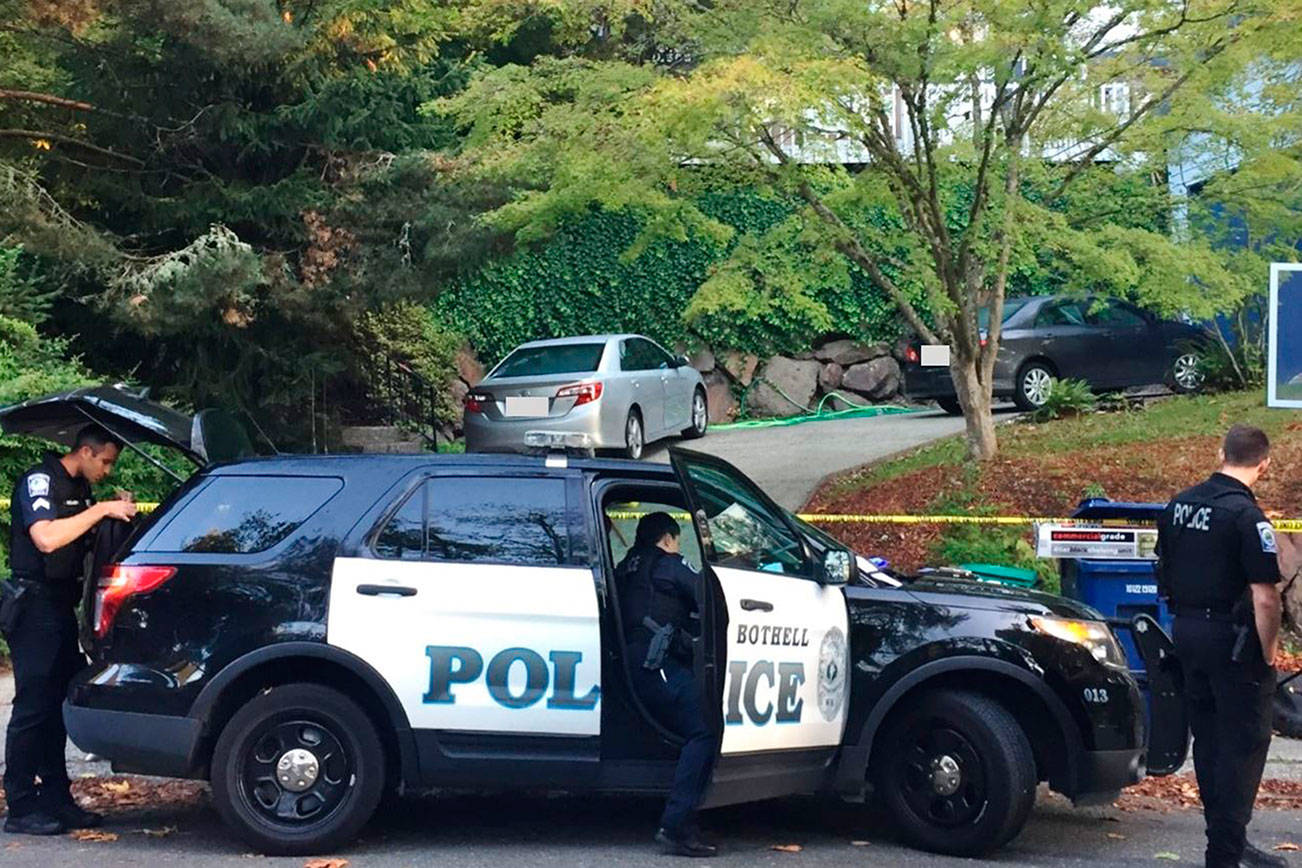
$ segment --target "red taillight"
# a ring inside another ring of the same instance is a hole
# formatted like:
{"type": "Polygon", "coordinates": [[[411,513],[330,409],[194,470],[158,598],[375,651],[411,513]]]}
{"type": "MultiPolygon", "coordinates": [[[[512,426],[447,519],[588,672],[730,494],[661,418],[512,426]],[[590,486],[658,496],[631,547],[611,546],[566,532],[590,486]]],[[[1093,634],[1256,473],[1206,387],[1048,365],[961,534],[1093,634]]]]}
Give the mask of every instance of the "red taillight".
{"type": "Polygon", "coordinates": [[[472,413],[483,413],[486,405],[492,401],[492,397],[481,393],[469,392],[463,400],[463,404],[466,411],[472,413]]]}
{"type": "Polygon", "coordinates": [[[169,566],[122,565],[106,565],[98,581],[94,618],[94,632],[98,639],[106,635],[123,603],[132,596],[153,591],[175,575],[177,568],[169,566]]]}
{"type": "Polygon", "coordinates": [[[916,364],[920,362],[920,354],[918,348],[914,345],[909,345],[905,351],[905,358],[906,362],[916,364]]]}
{"type": "Polygon", "coordinates": [[[556,398],[575,397],[574,407],[600,399],[602,392],[603,384],[599,381],[573,384],[560,388],[556,394],[556,398]]]}

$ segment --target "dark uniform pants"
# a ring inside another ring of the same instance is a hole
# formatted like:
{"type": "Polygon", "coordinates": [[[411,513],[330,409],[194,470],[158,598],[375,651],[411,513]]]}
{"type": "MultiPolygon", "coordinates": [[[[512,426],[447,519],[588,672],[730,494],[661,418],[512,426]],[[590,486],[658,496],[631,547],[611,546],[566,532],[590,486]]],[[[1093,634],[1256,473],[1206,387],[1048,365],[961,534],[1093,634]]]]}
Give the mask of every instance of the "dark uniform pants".
{"type": "Polygon", "coordinates": [[[6,737],[4,787],[11,816],[22,816],[40,808],[70,802],[69,781],[65,764],[66,732],[62,715],[62,705],[71,679],[85,662],[78,648],[78,628],[72,604],[29,593],[22,599],[20,616],[13,630],[5,635],[10,651],[16,691],[6,737]]]}
{"type": "MultiPolygon", "coordinates": [[[[667,659],[662,670],[649,670],[639,665],[631,666],[633,685],[639,697],[658,721],[686,740],[679,756],[670,793],[659,824],[674,836],[694,831],[695,815],[710,780],[717,750],[717,740],[708,725],[702,710],[700,688],[691,669],[672,659],[667,659]]],[[[645,658],[644,647],[641,656],[630,658],[639,661],[645,658]]]]}
{"type": "Polygon", "coordinates": [[[1275,677],[1273,669],[1263,661],[1256,642],[1249,642],[1249,659],[1239,664],[1231,660],[1235,637],[1232,623],[1177,616],[1174,627],[1175,650],[1183,671],[1185,698],[1193,736],[1194,764],[1207,827],[1206,866],[1238,866],[1245,845],[1246,833],[1270,744],[1275,677]]]}

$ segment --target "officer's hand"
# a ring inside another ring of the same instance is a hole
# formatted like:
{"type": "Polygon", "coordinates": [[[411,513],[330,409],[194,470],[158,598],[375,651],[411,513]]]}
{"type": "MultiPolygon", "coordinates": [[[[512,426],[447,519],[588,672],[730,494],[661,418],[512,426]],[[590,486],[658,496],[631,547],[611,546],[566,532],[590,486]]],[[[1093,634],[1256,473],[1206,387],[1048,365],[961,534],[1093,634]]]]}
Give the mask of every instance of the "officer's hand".
{"type": "Polygon", "coordinates": [[[135,502],[120,500],[104,501],[99,505],[104,514],[104,517],[116,519],[122,521],[130,521],[137,514],[137,508],[135,502]]]}
{"type": "Polygon", "coordinates": [[[133,492],[123,489],[117,489],[115,492],[115,498],[118,500],[133,503],[135,502],[135,498],[133,492]]]}

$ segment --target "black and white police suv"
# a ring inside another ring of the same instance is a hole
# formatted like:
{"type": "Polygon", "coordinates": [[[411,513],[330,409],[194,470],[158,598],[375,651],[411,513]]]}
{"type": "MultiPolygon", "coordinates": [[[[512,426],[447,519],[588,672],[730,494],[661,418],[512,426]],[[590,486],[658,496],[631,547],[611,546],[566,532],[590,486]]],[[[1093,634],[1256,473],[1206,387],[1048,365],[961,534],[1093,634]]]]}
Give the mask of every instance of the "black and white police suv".
{"type": "MultiPolygon", "coordinates": [[[[85,644],[93,663],[75,679],[64,710],[71,738],[121,771],[208,779],[221,816],[259,851],[283,854],[319,853],[349,842],[370,818],[386,791],[476,787],[656,793],[668,789],[679,745],[631,691],[614,572],[640,515],[660,509],[682,516],[684,557],[702,567],[706,588],[695,665],[721,738],[708,807],[824,790],[855,800],[875,791],[914,846],[954,854],[986,853],[1015,837],[1029,816],[1038,780],[1079,801],[1105,800],[1144,774],[1178,768],[1187,745],[1176,702],[1156,688],[1146,757],[1144,705],[1112,633],[1092,609],[1052,596],[937,575],[897,581],[779,507],[739,471],[715,457],[672,449],[672,466],[625,461],[507,456],[291,456],[206,463],[202,425],[113,414],[102,401],[90,415],[123,435],[176,444],[203,465],[133,532],[88,598],[85,644]]],[[[0,413],[5,428],[65,436],[88,417],[84,394],[61,424],[56,398],[39,414],[17,407],[0,413]]]]}

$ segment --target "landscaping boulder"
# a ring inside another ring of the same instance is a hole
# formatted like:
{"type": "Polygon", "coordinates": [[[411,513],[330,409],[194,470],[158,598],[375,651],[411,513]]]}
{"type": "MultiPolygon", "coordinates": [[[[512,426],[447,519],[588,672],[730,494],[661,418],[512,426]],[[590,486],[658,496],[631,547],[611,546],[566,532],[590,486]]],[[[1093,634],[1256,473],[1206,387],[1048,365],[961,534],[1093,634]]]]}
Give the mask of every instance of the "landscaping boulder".
{"type": "Polygon", "coordinates": [[[826,343],[814,351],[814,358],[822,362],[833,362],[845,368],[878,358],[890,355],[890,346],[884,343],[867,345],[848,339],[840,339],[826,343]]]}
{"type": "Polygon", "coordinates": [[[840,389],[844,374],[844,368],[836,362],[826,362],[821,365],[818,374],[818,385],[823,392],[831,392],[840,389]]]}
{"type": "Polygon", "coordinates": [[[469,345],[463,345],[458,351],[455,358],[455,364],[459,377],[472,387],[478,385],[486,373],[483,365],[475,356],[469,345]]]}
{"type": "Polygon", "coordinates": [[[690,356],[690,365],[699,372],[703,374],[710,372],[716,367],[716,359],[714,354],[710,349],[706,348],[696,352],[690,356]]]}
{"type": "Polygon", "coordinates": [[[752,354],[744,354],[737,351],[730,351],[725,354],[722,363],[723,369],[735,380],[743,386],[748,386],[752,381],[759,362],[758,357],[752,354]]]}
{"type": "Polygon", "coordinates": [[[814,360],[797,360],[775,355],[766,362],[759,380],[750,390],[747,396],[746,407],[750,415],[758,417],[782,417],[796,415],[809,410],[817,388],[818,376],[821,365],[814,360]]]}
{"type": "Polygon", "coordinates": [[[840,387],[873,400],[885,400],[895,396],[899,392],[901,383],[901,370],[898,362],[890,356],[884,356],[846,368],[840,387]]]}
{"type": "Polygon", "coordinates": [[[733,421],[736,417],[739,407],[739,402],[733,393],[730,380],[726,375],[718,371],[711,371],[703,375],[703,379],[706,390],[709,422],[715,424],[733,421]]]}

